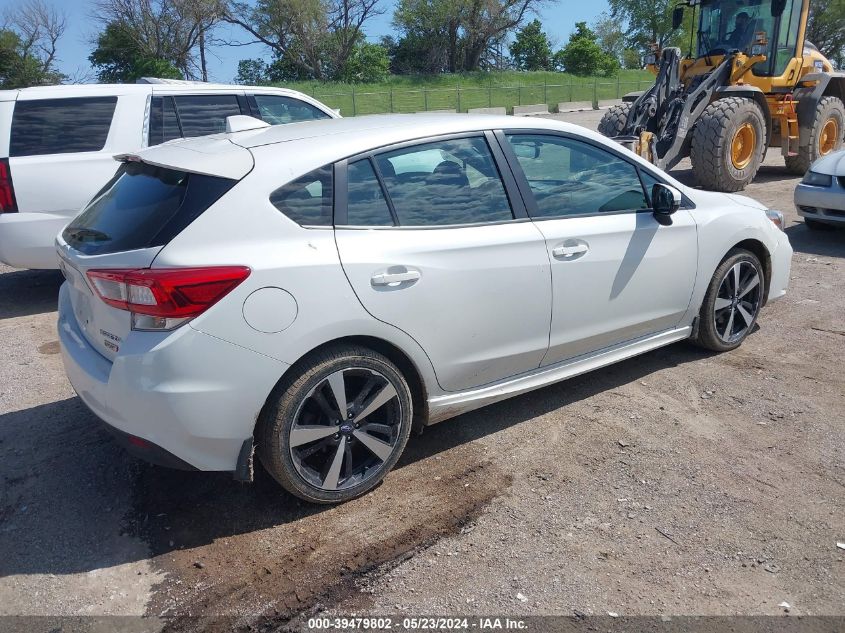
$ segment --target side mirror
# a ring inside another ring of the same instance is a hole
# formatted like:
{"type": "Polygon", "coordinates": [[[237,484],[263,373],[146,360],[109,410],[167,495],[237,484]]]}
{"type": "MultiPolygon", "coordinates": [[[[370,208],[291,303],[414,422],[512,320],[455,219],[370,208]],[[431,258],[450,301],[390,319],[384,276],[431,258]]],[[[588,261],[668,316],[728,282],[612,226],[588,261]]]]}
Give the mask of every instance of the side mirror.
{"type": "Polygon", "coordinates": [[[771,17],[780,17],[783,13],[785,9],[786,4],[786,0],[773,0],[771,6],[771,17]]]}
{"type": "Polygon", "coordinates": [[[662,225],[670,225],[672,222],[671,215],[675,213],[680,207],[682,200],[681,192],[676,189],[662,183],[658,183],[653,185],[651,196],[652,207],[655,219],[662,225]]]}
{"type": "Polygon", "coordinates": [[[681,25],[683,21],[684,15],[684,6],[678,6],[673,10],[672,15],[672,30],[678,29],[681,25]]]}

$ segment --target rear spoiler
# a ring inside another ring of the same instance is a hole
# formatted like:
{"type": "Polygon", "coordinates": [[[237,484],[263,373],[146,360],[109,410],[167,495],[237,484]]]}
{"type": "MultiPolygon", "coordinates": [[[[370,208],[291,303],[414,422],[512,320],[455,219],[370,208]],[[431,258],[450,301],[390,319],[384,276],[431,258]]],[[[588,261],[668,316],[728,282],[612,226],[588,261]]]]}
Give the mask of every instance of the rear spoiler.
{"type": "Polygon", "coordinates": [[[114,159],[120,162],[142,162],[153,166],[235,180],[239,180],[248,174],[254,166],[253,156],[250,151],[223,138],[199,137],[154,146],[135,153],[126,153],[115,155],[114,159]]]}

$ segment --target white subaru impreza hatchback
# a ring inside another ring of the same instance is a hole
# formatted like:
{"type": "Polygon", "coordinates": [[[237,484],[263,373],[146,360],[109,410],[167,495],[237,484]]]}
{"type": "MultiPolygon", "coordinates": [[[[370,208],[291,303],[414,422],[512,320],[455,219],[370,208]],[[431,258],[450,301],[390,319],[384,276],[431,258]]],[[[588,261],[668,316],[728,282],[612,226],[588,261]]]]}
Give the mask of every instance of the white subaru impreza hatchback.
{"type": "Polygon", "coordinates": [[[413,429],[687,338],[716,352],[734,349],[753,330],[762,306],[786,293],[792,251],[778,214],[745,197],[692,190],[598,134],[562,122],[487,116],[389,115],[291,124],[173,142],[124,156],[117,174],[58,238],[57,248],[66,281],[60,290],[58,326],[66,371],[79,396],[132,450],[155,462],[251,478],[253,452],[285,489],[312,502],[340,502],[372,490],[398,460],[413,429]]]}

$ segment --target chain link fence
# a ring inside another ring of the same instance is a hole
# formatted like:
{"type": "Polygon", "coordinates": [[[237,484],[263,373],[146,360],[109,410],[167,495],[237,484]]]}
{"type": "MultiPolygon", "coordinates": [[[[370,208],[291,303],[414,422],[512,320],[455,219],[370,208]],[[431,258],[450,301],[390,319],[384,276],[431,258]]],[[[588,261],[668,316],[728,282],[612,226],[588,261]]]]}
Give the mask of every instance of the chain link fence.
{"type": "Polygon", "coordinates": [[[511,113],[513,106],[547,104],[553,112],[559,103],[576,102],[589,102],[595,105],[598,101],[617,99],[630,92],[647,89],[653,84],[653,80],[626,81],[616,80],[596,81],[574,82],[560,85],[544,84],[518,86],[457,87],[451,88],[392,88],[385,91],[356,91],[354,86],[347,92],[322,92],[318,90],[307,90],[310,95],[347,116],[387,113],[409,113],[442,110],[465,112],[469,109],[476,108],[505,107],[511,113]]]}

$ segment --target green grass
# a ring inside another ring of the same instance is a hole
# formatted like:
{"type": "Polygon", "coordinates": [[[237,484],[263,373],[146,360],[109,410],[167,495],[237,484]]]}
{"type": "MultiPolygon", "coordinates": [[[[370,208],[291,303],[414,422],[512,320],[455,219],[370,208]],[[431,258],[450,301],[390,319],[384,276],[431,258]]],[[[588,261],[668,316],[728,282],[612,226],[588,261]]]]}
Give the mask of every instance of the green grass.
{"type": "Polygon", "coordinates": [[[581,77],[555,72],[482,72],[451,75],[447,74],[428,76],[392,76],[384,82],[373,84],[348,84],[337,82],[292,82],[278,85],[298,90],[313,96],[331,107],[340,109],[345,116],[391,112],[412,112],[443,109],[465,111],[469,108],[490,107],[506,107],[510,110],[514,105],[547,104],[553,109],[562,102],[614,99],[632,91],[644,89],[653,82],[653,75],[644,70],[622,70],[617,77],[581,77]]]}

